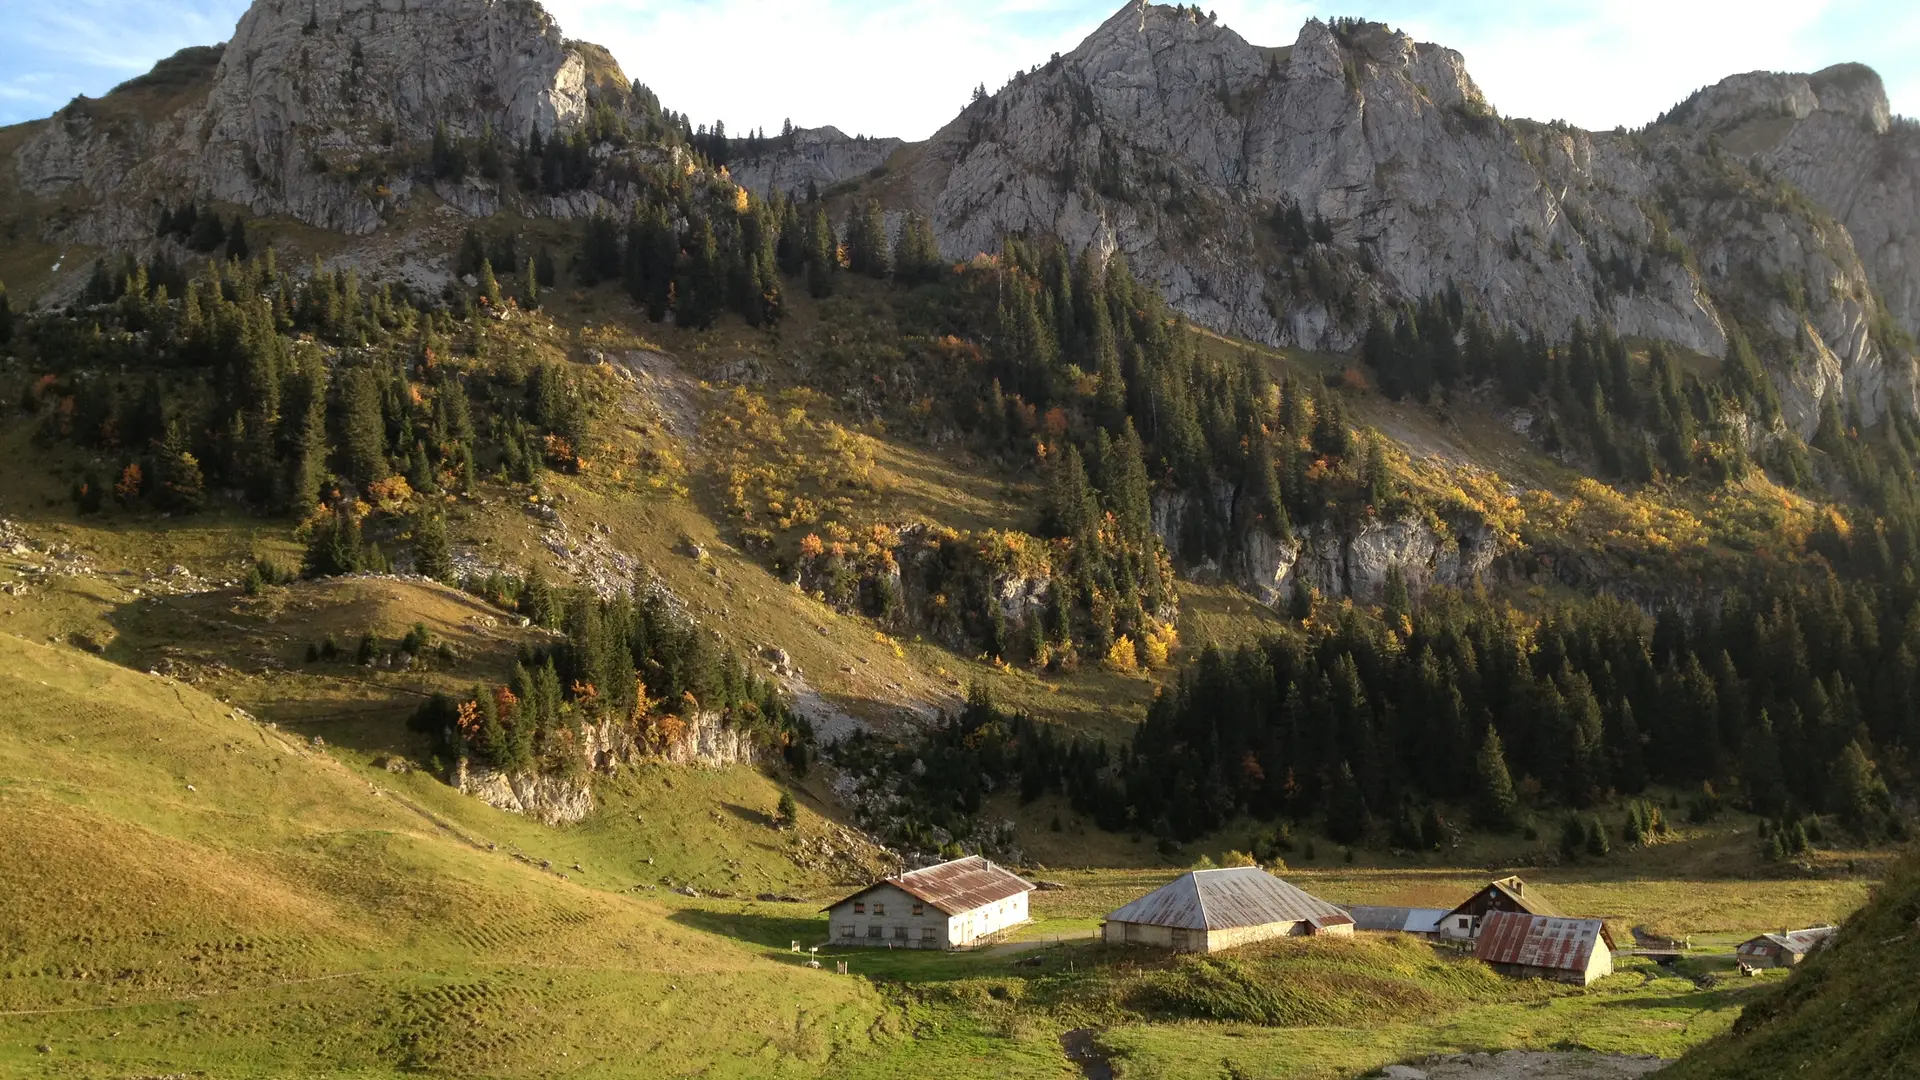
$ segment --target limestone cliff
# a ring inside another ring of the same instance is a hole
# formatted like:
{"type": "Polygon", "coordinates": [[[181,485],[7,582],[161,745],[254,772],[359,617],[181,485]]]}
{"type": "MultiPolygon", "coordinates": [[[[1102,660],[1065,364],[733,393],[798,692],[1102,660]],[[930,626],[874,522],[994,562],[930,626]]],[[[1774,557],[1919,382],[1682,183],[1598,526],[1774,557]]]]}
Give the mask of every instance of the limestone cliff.
{"type": "Polygon", "coordinates": [[[536,4],[522,0],[257,0],[242,17],[212,72],[204,95],[160,115],[129,115],[105,102],[76,102],[47,122],[16,151],[15,164],[24,191],[42,199],[80,192],[96,201],[93,213],[64,229],[62,239],[119,247],[151,240],[156,205],[179,199],[214,199],[348,233],[370,233],[413,196],[424,149],[442,128],[455,139],[493,132],[519,146],[534,131],[544,137],[579,124],[589,108],[589,78],[582,49],[564,40],[552,19],[536,4]]]}
{"type": "Polygon", "coordinates": [[[610,721],[582,728],[577,757],[569,769],[502,772],[461,759],[448,779],[454,787],[499,809],[525,814],[549,824],[569,824],[585,819],[595,806],[590,779],[594,773],[610,774],[635,761],[652,760],[676,765],[715,768],[759,764],[764,756],[749,732],[728,725],[718,713],[703,712],[694,714],[665,746],[648,742],[610,721]]]}
{"type": "Polygon", "coordinates": [[[1813,119],[1772,153],[1838,208],[1863,215],[1875,276],[1856,254],[1846,212],[1823,213],[1792,186],[1751,168],[1689,124],[1603,134],[1501,118],[1467,74],[1461,55],[1373,24],[1309,22],[1289,48],[1258,48],[1191,8],[1129,4],[1072,52],[970,106],[915,158],[908,197],[931,215],[949,256],[991,249],[1006,232],[1058,233],[1069,245],[1125,254],[1136,275],[1158,286],[1176,309],[1208,327],[1270,343],[1338,350],[1354,348],[1371,310],[1455,289],[1498,321],[1559,340],[1580,320],[1718,357],[1736,324],[1771,364],[1792,428],[1810,435],[1825,396],[1840,391],[1871,420],[1892,404],[1914,407],[1913,359],[1873,327],[1876,288],[1902,298],[1918,287],[1899,237],[1914,218],[1894,212],[1920,179],[1898,131],[1840,163],[1818,154],[1822,129],[1886,127],[1884,97],[1864,107],[1835,88],[1797,104],[1813,119]],[[1311,237],[1290,234],[1284,223],[1293,209],[1311,237]],[[1814,157],[1835,176],[1815,176],[1814,157]],[[1866,198],[1842,197],[1865,183],[1866,198]]]}
{"type": "Polygon", "coordinates": [[[822,193],[842,183],[863,178],[880,168],[905,144],[900,139],[851,137],[832,127],[794,130],[791,138],[778,139],[762,154],[733,162],[729,167],[734,179],[745,188],[765,196],[777,192],[803,196],[810,187],[822,193]]]}
{"type": "MultiPolygon", "coordinates": [[[[1075,49],[973,103],[922,147],[848,137],[829,127],[802,132],[736,164],[738,180],[756,190],[848,187],[930,213],[946,254],[965,258],[1011,233],[1052,234],[1105,255],[1118,252],[1181,313],[1213,329],[1275,344],[1350,350],[1375,311],[1453,289],[1500,323],[1559,340],[1579,321],[1721,357],[1735,331],[1751,342],[1778,384],[1787,424],[1805,437],[1837,396],[1868,420],[1917,404],[1910,332],[1920,328],[1920,127],[1891,117],[1877,76],[1851,65],[1811,75],[1743,75],[1721,82],[1642,131],[1602,133],[1502,118],[1472,80],[1459,53],[1370,23],[1309,21],[1289,47],[1259,48],[1195,9],[1130,2],[1075,49]]],[[[256,0],[206,73],[156,102],[79,101],[35,128],[14,153],[14,183],[44,211],[35,224],[46,241],[125,249],[151,246],[158,208],[183,199],[211,199],[350,233],[375,232],[429,189],[457,212],[573,216],[630,205],[635,174],[681,152],[656,145],[595,145],[595,182],[557,195],[522,191],[509,176],[436,179],[426,156],[436,130],[473,140],[490,131],[508,147],[589,126],[601,110],[633,107],[624,76],[603,49],[570,42],[531,0],[256,0]]]]}

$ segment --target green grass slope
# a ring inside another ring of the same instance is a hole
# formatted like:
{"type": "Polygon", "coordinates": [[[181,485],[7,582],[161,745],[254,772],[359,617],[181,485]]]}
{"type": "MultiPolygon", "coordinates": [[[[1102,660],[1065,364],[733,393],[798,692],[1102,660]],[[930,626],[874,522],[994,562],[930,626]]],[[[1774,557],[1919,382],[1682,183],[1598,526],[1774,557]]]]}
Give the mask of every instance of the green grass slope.
{"type": "Polygon", "coordinates": [[[284,732],[248,721],[195,689],[68,650],[0,635],[0,914],[0,1075],[388,1075],[419,1068],[455,1074],[828,1076],[896,1049],[897,1012],[867,982],[824,975],[683,925],[646,894],[594,888],[508,854],[523,823],[468,800],[458,821],[284,732]]]}
{"type": "Polygon", "coordinates": [[[1889,1080],[1920,1075],[1920,855],[1910,858],[1880,886],[1872,902],[1846,921],[1836,940],[1806,961],[1780,988],[1750,1004],[1729,1035],[1704,1045],[1662,1075],[1679,1080],[1764,1080],[1777,1077],[1819,1076],[1825,1080],[1889,1080]]]}

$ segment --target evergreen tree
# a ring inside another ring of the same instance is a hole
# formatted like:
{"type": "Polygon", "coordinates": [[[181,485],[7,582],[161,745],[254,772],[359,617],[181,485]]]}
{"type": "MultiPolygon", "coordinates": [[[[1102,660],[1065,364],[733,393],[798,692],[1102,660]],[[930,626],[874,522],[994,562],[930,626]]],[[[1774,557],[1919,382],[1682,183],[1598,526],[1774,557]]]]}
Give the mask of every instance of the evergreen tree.
{"type": "Polygon", "coordinates": [[[817,300],[831,296],[833,289],[833,274],[839,269],[836,240],[824,208],[816,207],[812,224],[808,231],[810,246],[806,264],[806,273],[809,294],[817,300]]]}
{"type": "Polygon", "coordinates": [[[1371,828],[1371,819],[1364,795],[1350,765],[1343,761],[1334,782],[1327,815],[1327,826],[1329,838],[1346,845],[1356,844],[1366,837],[1371,828]]]}
{"type": "Polygon", "coordinates": [[[891,271],[891,261],[884,215],[877,200],[870,199],[863,210],[850,221],[848,232],[849,264],[854,272],[878,279],[887,278],[891,271]]]}
{"type": "Polygon", "coordinates": [[[1499,735],[1490,725],[1483,739],[1476,763],[1477,780],[1475,810],[1475,822],[1485,828],[1497,831],[1511,830],[1516,824],[1518,802],[1499,735]]]}
{"type": "Polygon", "coordinates": [[[191,451],[182,426],[176,422],[169,427],[166,437],[158,452],[156,484],[157,501],[162,509],[179,513],[193,513],[203,506],[205,491],[205,481],[198,459],[191,451]]]}
{"type": "Polygon", "coordinates": [[[535,258],[530,256],[527,260],[523,273],[522,290],[522,306],[530,312],[539,308],[540,285],[535,258]]]}
{"type": "Polygon", "coordinates": [[[230,258],[241,261],[247,260],[251,254],[250,246],[246,235],[245,220],[237,213],[226,233],[226,250],[230,258]]]}
{"type": "Polygon", "coordinates": [[[339,507],[327,510],[313,527],[303,562],[302,573],[307,578],[331,577],[355,573],[362,569],[365,559],[360,523],[349,508],[339,507]]]}
{"type": "Polygon", "coordinates": [[[493,310],[498,310],[504,305],[500,286],[493,269],[491,259],[483,259],[478,273],[480,298],[493,310]]]}
{"type": "Polygon", "coordinates": [[[416,516],[414,523],[413,553],[416,573],[439,581],[452,584],[455,573],[451,549],[444,519],[438,512],[425,512],[416,516]]]}
{"type": "Polygon", "coordinates": [[[353,368],[342,374],[342,445],[349,478],[362,486],[392,475],[386,453],[386,426],[383,414],[381,388],[374,373],[364,368],[353,368]]]}

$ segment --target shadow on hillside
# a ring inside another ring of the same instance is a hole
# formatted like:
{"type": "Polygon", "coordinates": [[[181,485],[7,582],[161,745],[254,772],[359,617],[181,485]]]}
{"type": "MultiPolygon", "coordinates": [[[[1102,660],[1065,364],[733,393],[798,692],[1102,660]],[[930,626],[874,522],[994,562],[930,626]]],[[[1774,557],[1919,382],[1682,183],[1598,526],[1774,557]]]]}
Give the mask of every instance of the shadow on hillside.
{"type": "MultiPolygon", "coordinates": [[[[753,809],[734,803],[722,801],[720,806],[738,819],[748,824],[765,828],[774,828],[775,822],[771,815],[763,811],[753,809]]],[[[772,846],[762,843],[760,846],[773,850],[772,846]]]]}
{"type": "Polygon", "coordinates": [[[668,915],[669,920],[685,926],[764,948],[767,958],[802,964],[810,957],[808,950],[818,945],[817,958],[829,973],[840,960],[848,963],[851,973],[874,979],[926,983],[1014,974],[1025,971],[1016,962],[1033,963],[1034,951],[985,949],[963,952],[828,944],[828,922],[822,915],[785,915],[776,910],[731,912],[685,907],[668,915]],[[796,942],[801,952],[792,951],[796,942]]]}

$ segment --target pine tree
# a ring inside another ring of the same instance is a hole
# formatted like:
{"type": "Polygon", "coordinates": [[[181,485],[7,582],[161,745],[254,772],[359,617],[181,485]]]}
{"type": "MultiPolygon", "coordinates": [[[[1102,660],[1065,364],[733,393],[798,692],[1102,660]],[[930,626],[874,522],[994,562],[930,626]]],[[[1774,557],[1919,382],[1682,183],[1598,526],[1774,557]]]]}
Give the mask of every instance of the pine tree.
{"type": "Polygon", "coordinates": [[[479,296],[494,310],[499,310],[503,305],[501,289],[492,267],[491,259],[482,259],[479,274],[479,296]]]}
{"type": "Polygon", "coordinates": [[[227,255],[234,260],[245,261],[250,257],[251,251],[246,234],[244,218],[236,214],[226,234],[227,255]]]}
{"type": "Polygon", "coordinates": [[[1485,828],[1497,831],[1511,830],[1516,823],[1517,799],[1501,741],[1497,732],[1489,725],[1476,761],[1477,788],[1475,811],[1475,822],[1485,828]]]}
{"type": "Polygon", "coordinates": [[[1590,818],[1587,823],[1585,848],[1589,855],[1598,858],[1607,856],[1610,852],[1610,844],[1607,831],[1600,819],[1596,816],[1590,818]]]}
{"type": "Polygon", "coordinates": [[[798,824],[798,809],[797,802],[790,791],[783,790],[779,799],[774,817],[776,826],[784,828],[791,828],[798,824]]]}
{"type": "Polygon", "coordinates": [[[809,294],[817,300],[831,296],[833,289],[833,274],[839,269],[836,242],[830,222],[824,209],[816,207],[812,224],[808,231],[810,247],[806,262],[806,271],[809,294]]]}
{"type": "Polygon", "coordinates": [[[1334,782],[1327,815],[1328,835],[1337,842],[1348,845],[1360,842],[1370,831],[1371,819],[1364,795],[1350,765],[1343,761],[1334,782]]]}
{"type": "Polygon", "coordinates": [[[538,310],[540,295],[540,285],[535,258],[530,256],[527,260],[523,273],[522,292],[522,306],[529,311],[538,310]]]}
{"type": "Polygon", "coordinates": [[[200,509],[204,503],[205,485],[204,478],[198,459],[191,453],[183,428],[177,422],[169,426],[166,438],[159,450],[157,465],[157,501],[162,508],[172,512],[191,513],[200,509]]]}
{"type": "Polygon", "coordinates": [[[349,478],[362,486],[392,475],[386,455],[386,428],[382,410],[381,388],[374,373],[364,368],[354,368],[342,375],[343,419],[342,443],[349,478]]]}
{"type": "Polygon", "coordinates": [[[358,572],[366,562],[359,521],[348,508],[330,508],[314,526],[303,561],[302,574],[308,578],[339,576],[358,572]]]}
{"type": "Polygon", "coordinates": [[[438,512],[426,512],[417,516],[414,523],[413,553],[416,573],[444,583],[452,583],[455,572],[452,555],[444,519],[438,512]]]}

